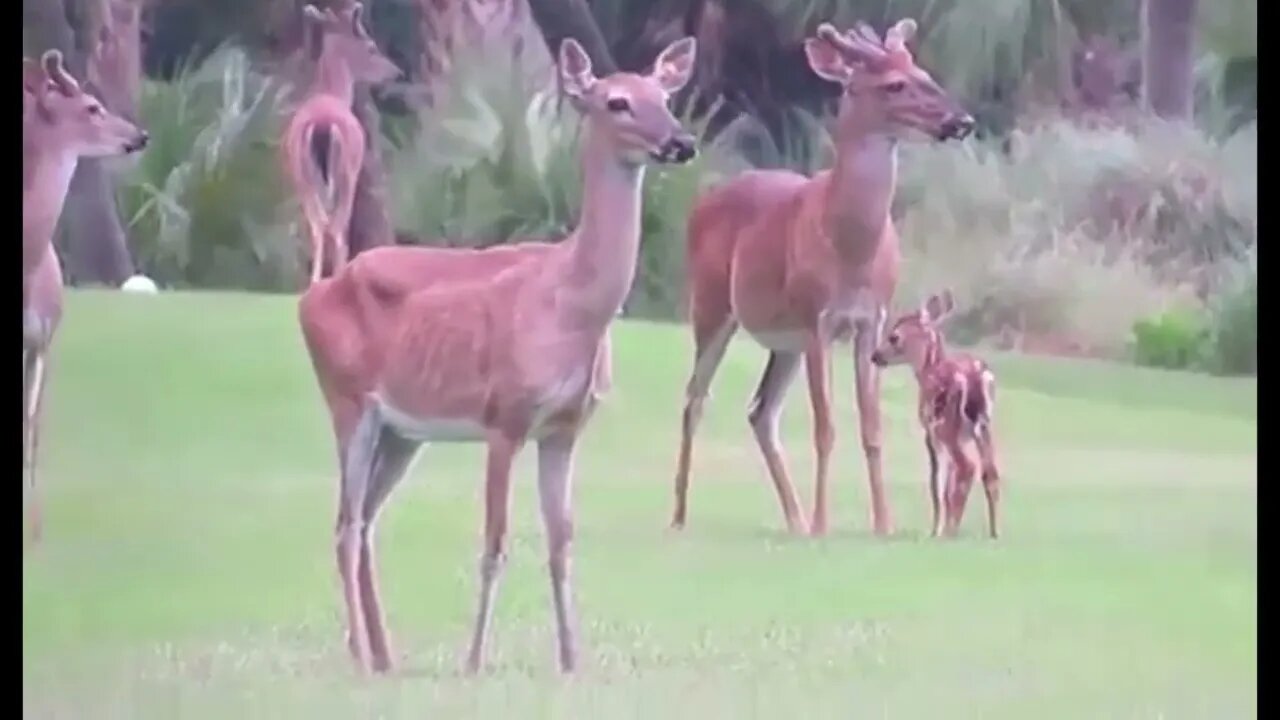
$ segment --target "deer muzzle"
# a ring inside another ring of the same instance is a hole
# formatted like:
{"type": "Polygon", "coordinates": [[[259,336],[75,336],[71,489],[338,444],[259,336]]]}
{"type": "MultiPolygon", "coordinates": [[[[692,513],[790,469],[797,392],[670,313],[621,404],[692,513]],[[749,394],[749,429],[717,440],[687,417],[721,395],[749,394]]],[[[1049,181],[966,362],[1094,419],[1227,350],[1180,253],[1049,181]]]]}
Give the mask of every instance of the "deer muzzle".
{"type": "Polygon", "coordinates": [[[682,132],[675,135],[664,143],[654,155],[655,160],[665,163],[685,164],[697,155],[696,140],[692,134],[682,132]]]}
{"type": "Polygon", "coordinates": [[[146,147],[149,141],[149,135],[146,131],[141,131],[134,138],[126,143],[123,148],[125,153],[129,154],[140,151],[146,147]]]}
{"type": "Polygon", "coordinates": [[[971,134],[975,127],[975,119],[970,115],[966,113],[962,113],[949,118],[941,125],[939,136],[939,140],[946,140],[951,139],[962,140],[966,137],[971,134]]]}

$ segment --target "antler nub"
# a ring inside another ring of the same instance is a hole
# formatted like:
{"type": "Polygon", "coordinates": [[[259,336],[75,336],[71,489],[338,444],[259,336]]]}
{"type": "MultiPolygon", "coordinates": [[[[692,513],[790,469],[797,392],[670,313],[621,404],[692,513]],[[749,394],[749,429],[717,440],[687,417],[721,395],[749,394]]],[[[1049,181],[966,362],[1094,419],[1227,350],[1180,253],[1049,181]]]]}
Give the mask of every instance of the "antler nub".
{"type": "Polygon", "coordinates": [[[41,59],[46,75],[64,94],[71,95],[80,91],[79,84],[65,70],[63,66],[63,57],[61,51],[54,49],[50,49],[43,54],[41,59]]]}

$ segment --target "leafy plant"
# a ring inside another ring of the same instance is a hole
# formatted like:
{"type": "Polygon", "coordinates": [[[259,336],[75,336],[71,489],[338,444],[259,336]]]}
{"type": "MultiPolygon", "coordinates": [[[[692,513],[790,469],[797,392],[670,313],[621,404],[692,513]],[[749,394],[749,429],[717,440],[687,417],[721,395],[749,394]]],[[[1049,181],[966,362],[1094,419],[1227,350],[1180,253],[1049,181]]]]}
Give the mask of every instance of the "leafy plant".
{"type": "Polygon", "coordinates": [[[140,101],[140,115],[152,138],[149,149],[123,179],[118,197],[123,216],[129,223],[135,258],[141,271],[169,286],[236,287],[267,290],[288,288],[297,272],[296,244],[290,241],[289,202],[280,176],[276,143],[281,112],[281,86],[253,71],[243,50],[223,47],[195,69],[187,67],[170,82],[145,82],[140,101]]]}
{"type": "Polygon", "coordinates": [[[1201,366],[1205,360],[1209,341],[1209,329],[1202,315],[1187,310],[1179,309],[1167,311],[1157,316],[1138,321],[1133,327],[1133,348],[1134,360],[1141,365],[1174,369],[1184,369],[1201,366]]]}

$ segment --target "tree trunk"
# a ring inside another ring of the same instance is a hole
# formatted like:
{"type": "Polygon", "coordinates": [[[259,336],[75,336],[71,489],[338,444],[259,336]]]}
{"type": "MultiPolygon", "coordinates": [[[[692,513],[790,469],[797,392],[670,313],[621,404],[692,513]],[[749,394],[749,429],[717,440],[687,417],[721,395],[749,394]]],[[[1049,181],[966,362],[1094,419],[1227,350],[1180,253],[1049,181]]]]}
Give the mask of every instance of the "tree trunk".
{"type": "Polygon", "coordinates": [[[388,209],[385,171],[380,153],[380,115],[368,88],[357,87],[353,107],[354,114],[366,130],[366,150],[356,186],[352,215],[348,230],[349,257],[354,257],[361,251],[377,246],[394,244],[394,233],[388,209]]]}
{"type": "Polygon", "coordinates": [[[1145,107],[1159,117],[1174,120],[1190,120],[1193,112],[1193,78],[1195,21],[1198,4],[1196,0],[1144,0],[1142,25],[1143,45],[1143,99],[1145,107]]]}
{"type": "Polygon", "coordinates": [[[540,31],[553,59],[558,58],[559,46],[565,37],[572,37],[580,43],[591,59],[594,73],[600,77],[617,72],[617,67],[602,33],[585,0],[528,0],[533,19],[540,31]]]}
{"type": "MultiPolygon", "coordinates": [[[[138,72],[138,26],[136,22],[113,31],[113,15],[105,0],[23,0],[24,28],[30,23],[30,35],[24,40],[34,48],[61,50],[73,75],[99,96],[106,106],[113,111],[131,117],[135,114],[137,77],[128,77],[127,70],[138,72]],[[106,55],[97,51],[104,47],[106,55]]],[[[80,159],[69,189],[59,233],[68,280],[75,283],[91,283],[117,286],[135,271],[127,248],[125,231],[118,215],[112,178],[101,160],[80,159]]]]}

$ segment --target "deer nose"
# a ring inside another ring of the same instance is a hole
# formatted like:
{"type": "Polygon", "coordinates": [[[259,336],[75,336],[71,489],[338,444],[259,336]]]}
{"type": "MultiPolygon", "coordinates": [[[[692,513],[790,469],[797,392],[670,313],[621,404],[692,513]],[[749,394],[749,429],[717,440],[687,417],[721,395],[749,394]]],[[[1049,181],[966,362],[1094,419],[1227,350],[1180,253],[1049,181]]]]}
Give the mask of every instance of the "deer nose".
{"type": "Polygon", "coordinates": [[[883,367],[886,365],[884,355],[877,348],[871,355],[870,359],[873,364],[879,367],[883,367]]]}
{"type": "Polygon", "coordinates": [[[126,144],[125,151],[129,153],[140,151],[146,147],[149,141],[149,134],[145,131],[141,131],[133,140],[126,144]]]}
{"type": "Polygon", "coordinates": [[[966,113],[953,116],[944,122],[941,131],[941,139],[955,139],[960,140],[965,138],[974,130],[975,124],[974,118],[966,113]]]}
{"type": "Polygon", "coordinates": [[[691,161],[697,154],[695,137],[688,133],[679,133],[670,139],[661,149],[660,159],[665,162],[671,162],[682,164],[691,161]]]}

